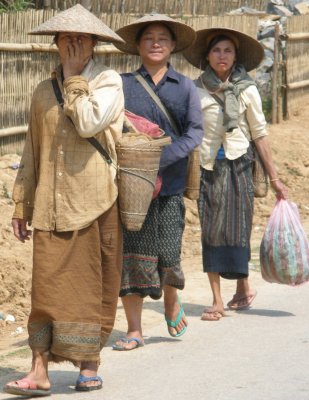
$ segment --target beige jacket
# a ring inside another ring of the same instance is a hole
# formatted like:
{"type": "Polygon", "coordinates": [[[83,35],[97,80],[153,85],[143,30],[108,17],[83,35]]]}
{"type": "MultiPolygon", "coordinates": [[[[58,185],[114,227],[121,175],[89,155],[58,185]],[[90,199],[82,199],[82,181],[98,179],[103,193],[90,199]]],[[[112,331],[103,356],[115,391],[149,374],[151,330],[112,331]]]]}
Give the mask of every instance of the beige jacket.
{"type": "MultiPolygon", "coordinates": [[[[247,152],[250,140],[254,140],[267,134],[265,117],[262,110],[262,105],[260,96],[256,86],[251,85],[240,94],[239,124],[238,128],[231,132],[226,132],[223,125],[223,112],[221,107],[218,103],[209,93],[206,88],[198,88],[202,107],[204,123],[204,137],[200,148],[201,166],[208,170],[213,170],[213,168],[218,151],[222,144],[227,158],[232,160],[238,158],[247,152]]],[[[221,96],[223,101],[223,93],[219,95],[221,96]]]]}
{"type": "Polygon", "coordinates": [[[16,205],[13,217],[25,219],[35,228],[46,231],[54,230],[61,231],[69,231],[81,229],[89,225],[112,206],[118,196],[116,181],[116,158],[115,143],[121,138],[124,112],[124,102],[121,78],[116,72],[91,60],[85,68],[81,76],[74,76],[65,80],[62,88],[59,68],[57,74],[59,84],[63,91],[64,109],[59,106],[50,79],[40,83],[34,93],[31,105],[29,125],[25,146],[13,192],[13,199],[16,205]],[[108,165],[98,152],[85,138],[95,136],[110,154],[115,164],[108,165]]]}

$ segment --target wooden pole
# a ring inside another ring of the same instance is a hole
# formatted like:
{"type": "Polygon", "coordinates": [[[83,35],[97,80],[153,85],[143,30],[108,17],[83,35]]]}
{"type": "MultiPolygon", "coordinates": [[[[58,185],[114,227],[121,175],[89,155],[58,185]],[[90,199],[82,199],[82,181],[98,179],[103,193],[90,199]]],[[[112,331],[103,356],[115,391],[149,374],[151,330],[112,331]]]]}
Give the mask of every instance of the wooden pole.
{"type": "Polygon", "coordinates": [[[287,39],[292,41],[293,40],[304,40],[309,39],[309,32],[303,33],[293,33],[287,34],[285,35],[287,39]]]}
{"type": "Polygon", "coordinates": [[[277,122],[278,112],[278,57],[279,51],[278,53],[279,39],[279,26],[277,23],[275,26],[275,32],[274,53],[274,59],[272,73],[272,124],[276,124],[278,121],[277,122]]]}
{"type": "MultiPolygon", "coordinates": [[[[47,52],[51,53],[58,52],[57,46],[52,44],[28,43],[21,44],[7,43],[0,43],[0,51],[15,52],[47,52]]],[[[112,45],[101,45],[95,47],[94,52],[97,54],[112,54],[123,53],[112,45]]]]}
{"type": "Polygon", "coordinates": [[[21,134],[27,133],[28,127],[29,126],[26,125],[22,126],[12,127],[8,128],[0,129],[0,137],[4,137],[21,134]]]}
{"type": "Polygon", "coordinates": [[[81,0],[81,5],[84,7],[89,11],[93,10],[92,9],[92,0],[81,0]]]}
{"type": "Polygon", "coordinates": [[[43,3],[43,8],[45,9],[49,9],[47,10],[51,9],[51,0],[44,0],[43,3]]]}
{"type": "Polygon", "coordinates": [[[304,81],[295,82],[288,84],[287,83],[287,88],[290,89],[296,89],[303,88],[309,86],[309,80],[302,80],[304,81]]]}

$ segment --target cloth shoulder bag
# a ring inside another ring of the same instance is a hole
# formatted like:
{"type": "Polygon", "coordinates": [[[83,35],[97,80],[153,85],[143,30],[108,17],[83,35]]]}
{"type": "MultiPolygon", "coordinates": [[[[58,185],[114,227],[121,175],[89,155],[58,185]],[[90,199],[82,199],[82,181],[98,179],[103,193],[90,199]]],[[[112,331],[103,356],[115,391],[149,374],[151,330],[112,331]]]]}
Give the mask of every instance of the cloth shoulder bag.
{"type": "MultiPolygon", "coordinates": [[[[199,145],[189,154],[188,160],[186,181],[186,185],[184,193],[184,197],[185,197],[191,200],[196,200],[199,198],[200,180],[200,156],[199,145]]],[[[134,74],[136,78],[163,112],[170,124],[178,136],[180,136],[179,130],[172,116],[167,109],[161,100],[152,89],[151,87],[143,77],[142,75],[136,72],[134,74]]]]}
{"type": "MultiPolygon", "coordinates": [[[[253,154],[252,169],[252,175],[254,191],[254,197],[261,198],[267,196],[268,190],[268,175],[266,169],[262,160],[260,157],[256,147],[252,139],[250,142],[253,154]]],[[[220,105],[220,106],[224,108],[224,104],[220,97],[213,93],[212,96],[220,105]]]]}

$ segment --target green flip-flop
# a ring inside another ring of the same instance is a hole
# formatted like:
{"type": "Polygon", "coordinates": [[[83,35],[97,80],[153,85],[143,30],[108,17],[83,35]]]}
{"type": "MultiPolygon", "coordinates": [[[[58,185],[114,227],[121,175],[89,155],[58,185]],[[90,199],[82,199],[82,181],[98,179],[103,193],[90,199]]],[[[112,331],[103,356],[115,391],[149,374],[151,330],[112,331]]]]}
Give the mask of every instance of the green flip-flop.
{"type": "MultiPolygon", "coordinates": [[[[179,299],[178,297],[178,303],[180,307],[180,309],[175,321],[170,320],[165,314],[165,319],[168,326],[169,327],[176,328],[182,318],[184,311],[183,307],[179,299]]],[[[170,336],[175,337],[179,337],[183,335],[186,331],[187,330],[187,326],[184,326],[183,329],[175,334],[172,334],[168,329],[170,336]]]]}

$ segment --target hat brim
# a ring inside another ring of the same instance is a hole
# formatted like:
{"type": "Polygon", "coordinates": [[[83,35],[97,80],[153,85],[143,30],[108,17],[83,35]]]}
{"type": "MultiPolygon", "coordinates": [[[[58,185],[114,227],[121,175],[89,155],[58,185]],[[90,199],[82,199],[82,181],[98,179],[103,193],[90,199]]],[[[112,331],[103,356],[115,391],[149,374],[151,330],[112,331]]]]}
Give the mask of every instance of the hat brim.
{"type": "Polygon", "coordinates": [[[232,29],[222,28],[210,28],[197,31],[196,34],[196,40],[192,45],[183,52],[184,57],[194,66],[202,70],[206,69],[207,63],[206,56],[208,39],[211,35],[213,38],[215,33],[229,36],[229,33],[238,39],[239,43],[239,46],[237,50],[237,62],[243,65],[248,72],[258,67],[264,57],[264,50],[262,45],[257,40],[250,36],[241,32],[232,29]]]}
{"type": "Polygon", "coordinates": [[[171,53],[176,53],[184,50],[192,44],[196,36],[194,29],[187,25],[181,22],[175,21],[168,17],[163,15],[157,16],[147,16],[140,19],[132,23],[117,30],[116,32],[125,42],[124,44],[116,43],[115,42],[115,46],[120,50],[126,53],[134,55],[138,55],[139,54],[137,46],[136,39],[138,32],[144,27],[153,23],[159,23],[168,26],[168,28],[172,30],[176,38],[176,44],[174,49],[171,53]]]}

